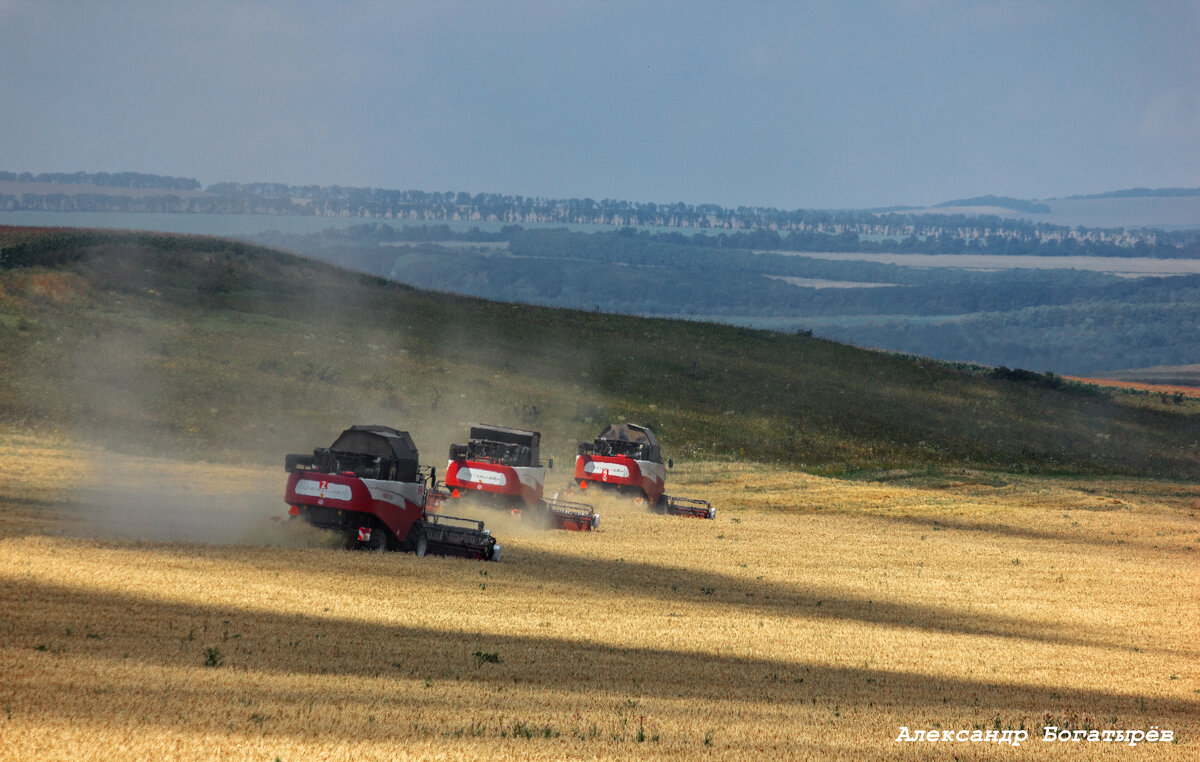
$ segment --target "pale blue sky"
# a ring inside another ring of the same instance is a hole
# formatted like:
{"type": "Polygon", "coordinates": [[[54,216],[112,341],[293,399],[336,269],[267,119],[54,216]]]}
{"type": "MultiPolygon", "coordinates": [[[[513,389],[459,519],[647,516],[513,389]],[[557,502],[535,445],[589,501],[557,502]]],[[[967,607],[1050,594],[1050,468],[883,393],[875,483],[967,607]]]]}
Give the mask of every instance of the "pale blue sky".
{"type": "Polygon", "coordinates": [[[983,194],[1041,198],[1141,186],[1200,187],[1200,2],[550,2],[87,2],[0,0],[0,169],[15,171],[135,171],[193,177],[205,185],[226,180],[521,194],[531,196],[820,208],[924,204],[983,194]]]}

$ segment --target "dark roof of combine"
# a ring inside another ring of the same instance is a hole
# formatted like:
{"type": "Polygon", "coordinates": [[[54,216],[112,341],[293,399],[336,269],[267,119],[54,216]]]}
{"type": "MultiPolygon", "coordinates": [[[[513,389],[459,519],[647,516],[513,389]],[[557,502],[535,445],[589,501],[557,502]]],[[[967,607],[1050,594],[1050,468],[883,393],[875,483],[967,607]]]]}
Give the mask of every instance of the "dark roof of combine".
{"type": "Polygon", "coordinates": [[[654,434],[651,430],[643,426],[627,423],[615,423],[609,425],[596,439],[616,440],[640,444],[648,444],[652,446],[659,446],[654,434]]]}
{"type": "Polygon", "coordinates": [[[470,429],[470,438],[474,440],[488,440],[533,447],[538,447],[540,440],[540,432],[494,426],[486,424],[473,424],[470,429]]]}
{"type": "Polygon", "coordinates": [[[342,433],[329,449],[333,451],[360,454],[392,460],[418,462],[418,453],[415,445],[407,432],[380,425],[354,425],[342,433]]]}

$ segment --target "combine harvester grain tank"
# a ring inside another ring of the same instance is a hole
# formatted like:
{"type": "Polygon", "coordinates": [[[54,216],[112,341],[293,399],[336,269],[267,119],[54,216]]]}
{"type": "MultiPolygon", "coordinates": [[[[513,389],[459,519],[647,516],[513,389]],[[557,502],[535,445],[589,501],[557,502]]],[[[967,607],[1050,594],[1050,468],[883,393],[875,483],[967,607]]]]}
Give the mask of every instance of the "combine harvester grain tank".
{"type": "MultiPolygon", "coordinates": [[[[545,467],[540,460],[540,432],[479,424],[470,427],[468,443],[451,445],[445,479],[444,490],[451,500],[467,500],[509,511],[515,516],[523,518],[530,514],[553,527],[577,531],[590,531],[598,526],[599,517],[589,504],[544,498],[545,467]]],[[[444,504],[447,497],[439,495],[444,504]]]]}
{"type": "Polygon", "coordinates": [[[659,444],[652,430],[643,426],[627,423],[612,423],[590,443],[582,442],[578,444],[574,475],[574,479],[581,489],[605,489],[633,498],[635,503],[649,505],[652,510],[661,513],[711,519],[715,518],[715,510],[707,500],[665,495],[665,471],[674,464],[669,458],[664,465],[659,444]]]}
{"type": "Polygon", "coordinates": [[[284,500],[290,505],[289,514],[319,528],[337,531],[345,537],[347,547],[365,550],[406,550],[421,556],[429,553],[499,561],[502,549],[481,521],[438,514],[432,487],[436,479],[432,468],[419,466],[417,449],[407,432],[376,425],[356,425],[344,431],[329,448],[317,448],[311,455],[287,454],[284,465],[289,473],[284,500]]]}

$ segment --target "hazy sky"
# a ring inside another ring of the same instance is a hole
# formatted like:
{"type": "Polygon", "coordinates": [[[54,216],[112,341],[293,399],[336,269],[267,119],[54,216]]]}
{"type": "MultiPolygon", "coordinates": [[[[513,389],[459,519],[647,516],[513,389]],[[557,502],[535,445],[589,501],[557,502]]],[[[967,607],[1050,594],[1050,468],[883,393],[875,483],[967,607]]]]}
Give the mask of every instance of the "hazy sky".
{"type": "Polygon", "coordinates": [[[1041,198],[1141,186],[1200,187],[1200,2],[696,2],[217,2],[0,0],[0,169],[15,171],[137,171],[195,178],[205,185],[226,180],[518,194],[532,196],[818,208],[924,204],[983,194],[1041,198]]]}

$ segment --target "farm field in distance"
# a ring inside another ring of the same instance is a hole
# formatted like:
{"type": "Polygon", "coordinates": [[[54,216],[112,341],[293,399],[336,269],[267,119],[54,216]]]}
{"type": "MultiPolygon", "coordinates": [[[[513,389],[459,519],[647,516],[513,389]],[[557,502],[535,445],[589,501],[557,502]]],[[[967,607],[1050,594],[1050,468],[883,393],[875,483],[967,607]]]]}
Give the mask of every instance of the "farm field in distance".
{"type": "Polygon", "coordinates": [[[1127,744],[1042,742],[1041,726],[1172,731],[1178,743],[1152,743],[1156,759],[1194,759],[1200,723],[1199,493],[1191,483],[1139,478],[1025,476],[964,470],[937,476],[892,471],[887,481],[847,481],[746,462],[687,460],[671,473],[672,492],[709,498],[719,508],[715,522],[654,515],[602,503],[602,527],[595,533],[535,532],[489,517],[505,548],[500,564],[335,550],[326,534],[270,520],[282,512],[283,467],[225,465],[103,452],[63,434],[7,426],[0,430],[0,590],[6,615],[0,622],[0,722],[4,758],[342,759],[876,758],[1129,758],[1127,744]],[[1019,748],[982,743],[896,743],[900,729],[1027,729],[1031,737],[1019,748]]]}
{"type": "Polygon", "coordinates": [[[1100,378],[1073,378],[1069,379],[1083,383],[1106,387],[1131,390],[1138,393],[1153,394],[1163,397],[1180,398],[1200,398],[1200,387],[1187,385],[1143,383],[1142,382],[1100,378]]]}

